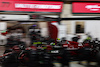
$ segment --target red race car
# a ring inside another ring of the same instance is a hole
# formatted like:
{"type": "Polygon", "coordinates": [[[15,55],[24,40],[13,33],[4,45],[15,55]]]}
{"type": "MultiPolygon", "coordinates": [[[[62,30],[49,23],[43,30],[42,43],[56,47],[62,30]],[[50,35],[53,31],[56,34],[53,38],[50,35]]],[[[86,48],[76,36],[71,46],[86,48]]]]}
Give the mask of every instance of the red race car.
{"type": "Polygon", "coordinates": [[[67,47],[68,50],[75,50],[79,49],[83,47],[83,44],[77,42],[71,41],[66,40],[66,41],[63,45],[63,47],[67,47]]]}

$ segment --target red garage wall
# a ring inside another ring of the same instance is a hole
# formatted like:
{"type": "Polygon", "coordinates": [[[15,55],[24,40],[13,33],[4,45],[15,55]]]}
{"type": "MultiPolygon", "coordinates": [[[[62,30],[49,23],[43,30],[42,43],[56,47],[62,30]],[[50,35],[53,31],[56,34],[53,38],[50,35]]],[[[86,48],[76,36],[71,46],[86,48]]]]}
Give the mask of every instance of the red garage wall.
{"type": "Polygon", "coordinates": [[[49,36],[56,41],[56,39],[58,35],[58,29],[55,25],[51,24],[53,22],[48,22],[48,24],[49,36]]]}

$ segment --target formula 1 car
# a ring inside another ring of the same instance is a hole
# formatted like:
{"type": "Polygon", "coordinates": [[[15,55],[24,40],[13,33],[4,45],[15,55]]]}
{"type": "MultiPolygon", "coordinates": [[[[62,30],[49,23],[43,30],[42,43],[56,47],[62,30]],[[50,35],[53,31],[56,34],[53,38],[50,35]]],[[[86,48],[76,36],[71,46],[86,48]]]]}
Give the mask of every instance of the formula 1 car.
{"type": "Polygon", "coordinates": [[[62,64],[62,67],[67,66],[65,65],[69,66],[69,61],[67,55],[66,51],[67,53],[67,51],[60,46],[53,46],[47,45],[40,47],[31,46],[26,48],[21,45],[22,46],[18,45],[16,45],[9,49],[11,51],[5,51],[4,55],[0,56],[2,59],[2,67],[17,67],[21,65],[23,65],[29,67],[47,67],[47,66],[51,67],[55,66],[53,65],[53,61],[57,60],[58,61],[62,64]]]}
{"type": "MultiPolygon", "coordinates": [[[[62,45],[64,46],[62,47],[67,47],[67,49],[69,52],[70,56],[70,60],[73,60],[71,61],[75,60],[79,61],[86,60],[88,62],[94,61],[97,62],[99,61],[100,62],[98,59],[100,58],[99,55],[100,57],[100,49],[97,47],[94,48],[93,46],[88,43],[80,43],[72,41],[70,41],[66,40],[62,45]]],[[[100,64],[100,63],[99,62],[99,64],[100,64]]]]}
{"type": "Polygon", "coordinates": [[[49,64],[51,66],[49,67],[53,67],[51,65],[53,64],[50,64],[51,62],[49,58],[52,58],[50,57],[49,56],[45,51],[45,55],[44,52],[42,55],[44,56],[41,56],[42,51],[39,55],[38,53],[37,50],[38,52],[37,48],[32,46],[27,48],[21,49],[23,47],[16,45],[12,48],[12,51],[10,52],[5,53],[3,56],[0,56],[3,58],[2,63],[2,67],[17,67],[21,65],[23,66],[32,67],[39,67],[43,66],[46,67],[44,66],[49,64]],[[38,58],[43,58],[41,59],[45,62],[44,63],[40,65],[40,59],[38,58]]]}

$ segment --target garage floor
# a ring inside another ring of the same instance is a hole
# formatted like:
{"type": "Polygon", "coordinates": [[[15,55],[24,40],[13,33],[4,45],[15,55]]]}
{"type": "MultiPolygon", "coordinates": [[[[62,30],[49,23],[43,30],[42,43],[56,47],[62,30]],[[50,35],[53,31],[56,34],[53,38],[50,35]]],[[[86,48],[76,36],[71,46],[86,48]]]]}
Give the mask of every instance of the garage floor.
{"type": "MultiPolygon", "coordinates": [[[[86,62],[84,61],[83,60],[82,65],[78,64],[78,61],[72,61],[74,62],[70,62],[70,67],[97,67],[95,65],[97,64],[94,62],[89,63],[92,65],[90,66],[86,66],[86,62]]],[[[2,55],[5,49],[4,46],[0,46],[0,55],[2,55]]],[[[55,62],[54,64],[56,67],[60,67],[60,63],[55,62]]],[[[0,67],[1,67],[1,66],[0,65],[0,67]]]]}
{"type": "MultiPolygon", "coordinates": [[[[78,61],[72,61],[74,62],[70,62],[70,67],[96,67],[96,63],[95,62],[91,62],[90,65],[91,66],[87,66],[85,61],[82,62],[82,64],[78,64],[78,61]]],[[[60,67],[60,63],[54,63],[56,67],[60,67]]]]}

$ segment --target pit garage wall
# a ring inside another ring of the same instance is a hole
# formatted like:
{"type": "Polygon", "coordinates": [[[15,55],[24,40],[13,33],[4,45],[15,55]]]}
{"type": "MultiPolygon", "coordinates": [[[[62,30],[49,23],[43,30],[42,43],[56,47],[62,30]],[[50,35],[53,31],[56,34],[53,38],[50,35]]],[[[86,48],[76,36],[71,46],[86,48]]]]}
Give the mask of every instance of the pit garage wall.
{"type": "MultiPolygon", "coordinates": [[[[82,42],[86,37],[86,35],[85,34],[89,32],[91,33],[89,34],[93,36],[93,38],[97,38],[95,37],[99,38],[100,41],[100,21],[98,20],[80,20],[84,22],[85,22],[85,33],[79,35],[83,36],[81,37],[83,38],[79,41],[82,42]]],[[[94,17],[99,17],[100,15],[100,14],[92,14],[92,16],[91,16],[91,14],[86,15],[88,14],[82,14],[74,16],[72,13],[72,4],[67,4],[66,2],[63,6],[62,15],[61,13],[61,18],[70,18],[75,17],[73,18],[80,17],[84,17],[82,16],[86,17],[92,17],[93,16],[94,17]]],[[[66,39],[68,40],[72,40],[70,39],[75,36],[72,34],[75,34],[75,22],[77,21],[81,21],[79,20],[75,20],[71,21],[73,20],[69,20],[67,21],[61,21],[62,24],[66,25],[66,34],[67,32],[66,39]]]]}
{"type": "MultiPolygon", "coordinates": [[[[83,21],[84,23],[84,33],[79,34],[77,35],[81,35],[81,40],[80,38],[79,42],[83,42],[83,40],[87,37],[86,34],[89,33],[90,33],[90,35],[94,38],[99,38],[100,41],[100,21],[98,20],[77,20],[75,21],[71,21],[71,30],[72,34],[69,34],[67,35],[67,39],[70,40],[72,40],[70,39],[75,36],[73,34],[75,34],[75,22],[79,21],[83,21]]],[[[79,17],[81,17],[80,15],[79,17]]]]}
{"type": "MultiPolygon", "coordinates": [[[[99,38],[100,40],[100,20],[72,20],[71,23],[71,33],[74,34],[75,34],[76,23],[77,21],[82,22],[80,21],[84,22],[84,33],[79,34],[85,36],[85,34],[90,33],[90,35],[94,38],[99,38]]],[[[73,18],[84,17],[82,18],[87,17],[100,17],[98,16],[72,16],[73,18]]]]}
{"type": "Polygon", "coordinates": [[[38,22],[39,26],[41,29],[41,34],[43,37],[47,37],[49,35],[48,31],[49,33],[48,28],[48,22],[38,22]]]}
{"type": "MultiPolygon", "coordinates": [[[[65,18],[72,17],[72,15],[71,11],[72,7],[71,6],[73,5],[65,3],[63,6],[63,9],[61,14],[61,18],[65,18]]],[[[66,25],[66,33],[68,34],[72,34],[71,29],[71,21],[61,21],[62,24],[66,25]]]]}
{"type": "Polygon", "coordinates": [[[99,38],[100,41],[100,21],[99,20],[95,20],[87,21],[86,19],[85,24],[85,32],[90,32],[90,33],[93,37],[94,38],[99,38]]]}

